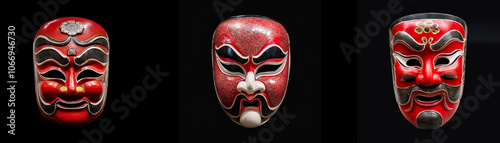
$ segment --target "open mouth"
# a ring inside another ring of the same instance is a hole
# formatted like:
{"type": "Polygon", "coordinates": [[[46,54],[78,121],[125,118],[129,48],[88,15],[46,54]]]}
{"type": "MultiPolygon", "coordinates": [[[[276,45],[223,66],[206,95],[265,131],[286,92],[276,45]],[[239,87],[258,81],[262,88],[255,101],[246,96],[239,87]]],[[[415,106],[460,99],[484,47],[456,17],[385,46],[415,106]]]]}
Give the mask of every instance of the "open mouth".
{"type": "Polygon", "coordinates": [[[259,106],[259,102],[256,100],[252,101],[242,101],[242,106],[246,108],[247,107],[258,107],[259,106]]]}
{"type": "Polygon", "coordinates": [[[418,98],[416,99],[422,102],[432,102],[437,101],[442,98],[441,95],[438,95],[430,97],[423,96],[419,96],[415,97],[418,98]]]}
{"type": "Polygon", "coordinates": [[[435,93],[420,93],[416,94],[416,97],[415,97],[418,104],[426,106],[433,106],[439,104],[439,103],[443,98],[443,93],[439,92],[435,93]]]}
{"type": "Polygon", "coordinates": [[[81,109],[87,107],[88,105],[87,101],[83,100],[82,100],[78,102],[67,102],[61,101],[57,103],[57,107],[61,108],[62,109],[81,109]]]}

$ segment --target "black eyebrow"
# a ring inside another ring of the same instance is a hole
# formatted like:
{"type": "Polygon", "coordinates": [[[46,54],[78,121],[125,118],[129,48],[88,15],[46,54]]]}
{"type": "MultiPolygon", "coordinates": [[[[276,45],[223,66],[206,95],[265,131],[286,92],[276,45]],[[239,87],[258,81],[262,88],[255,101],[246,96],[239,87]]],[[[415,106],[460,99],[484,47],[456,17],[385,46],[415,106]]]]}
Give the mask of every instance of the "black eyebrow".
{"type": "Polygon", "coordinates": [[[38,35],[40,36],[36,37],[34,44],[34,49],[35,49],[42,45],[49,45],[60,46],[58,47],[67,45],[70,41],[70,36],[68,36],[65,40],[61,41],[59,41],[48,36],[44,35],[38,35]]]}
{"type": "Polygon", "coordinates": [[[69,62],[69,59],[66,57],[61,56],[61,54],[55,50],[50,48],[46,48],[48,49],[43,49],[41,50],[37,53],[35,53],[35,62],[36,60],[37,64],[40,64],[49,59],[55,60],[57,62],[64,66],[65,64],[66,66],[69,62]]]}
{"type": "Polygon", "coordinates": [[[73,40],[75,43],[76,44],[83,47],[89,46],[94,44],[98,44],[103,46],[104,48],[109,49],[109,45],[108,40],[105,36],[101,35],[97,35],[93,37],[92,37],[89,39],[85,41],[80,41],[75,37],[73,37],[73,40]]]}
{"type": "Polygon", "coordinates": [[[462,43],[464,43],[464,39],[460,32],[456,30],[453,30],[446,33],[435,43],[430,46],[431,49],[435,51],[442,49],[445,46],[454,41],[458,41],[462,43]]]}
{"type": "Polygon", "coordinates": [[[399,42],[401,42],[403,43],[412,49],[419,51],[421,51],[423,50],[425,45],[423,44],[418,43],[407,33],[403,31],[399,31],[401,32],[397,32],[393,37],[394,37],[392,41],[391,42],[391,47],[395,44],[399,42]]]}
{"type": "Polygon", "coordinates": [[[222,58],[227,58],[238,62],[243,64],[248,62],[248,59],[244,59],[241,57],[237,55],[237,53],[229,46],[225,45],[218,49],[216,49],[216,51],[217,55],[222,58]]]}
{"type": "Polygon", "coordinates": [[[255,58],[254,56],[253,61],[255,63],[259,63],[263,61],[271,59],[276,59],[283,58],[288,54],[286,54],[277,46],[272,46],[269,48],[265,49],[261,55],[255,58]]]}
{"type": "Polygon", "coordinates": [[[94,59],[100,61],[102,63],[107,63],[108,59],[108,54],[101,50],[102,49],[97,49],[100,48],[101,47],[96,48],[92,48],[83,52],[85,53],[80,54],[82,55],[76,57],[75,60],[74,60],[77,65],[81,65],[88,61],[90,59],[94,59]]]}

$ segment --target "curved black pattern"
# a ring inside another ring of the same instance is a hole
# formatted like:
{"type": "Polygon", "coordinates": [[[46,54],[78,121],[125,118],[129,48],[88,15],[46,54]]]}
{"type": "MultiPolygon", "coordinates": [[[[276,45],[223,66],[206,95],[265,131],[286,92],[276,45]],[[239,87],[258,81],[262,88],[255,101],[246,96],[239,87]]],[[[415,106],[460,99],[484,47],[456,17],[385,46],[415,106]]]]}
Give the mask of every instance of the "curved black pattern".
{"type": "Polygon", "coordinates": [[[102,35],[97,35],[91,38],[86,41],[80,41],[74,36],[73,35],[73,40],[75,43],[76,44],[83,47],[89,46],[94,44],[98,44],[103,46],[107,49],[109,49],[109,46],[108,41],[106,37],[102,35]]]}
{"type": "Polygon", "coordinates": [[[259,57],[255,58],[253,58],[253,62],[255,63],[259,63],[266,60],[273,59],[283,58],[287,55],[277,46],[272,46],[262,53],[259,57]]]}
{"type": "Polygon", "coordinates": [[[238,62],[243,64],[248,62],[248,59],[244,59],[236,54],[236,52],[229,46],[225,45],[221,47],[222,48],[216,49],[216,51],[217,55],[222,58],[227,58],[238,62]]]}
{"type": "Polygon", "coordinates": [[[49,45],[60,46],[64,46],[68,44],[71,40],[70,36],[68,36],[65,40],[61,41],[59,41],[48,36],[44,35],[40,35],[35,39],[34,46],[35,49],[42,45],[49,45]]]}
{"type": "Polygon", "coordinates": [[[418,43],[407,33],[403,31],[402,31],[395,33],[393,40],[391,41],[391,45],[394,45],[396,43],[401,42],[405,44],[409,47],[413,49],[418,51],[422,51],[423,50],[425,45],[423,44],[418,43]]]}
{"type": "Polygon", "coordinates": [[[465,42],[463,37],[460,32],[456,30],[453,30],[446,33],[435,43],[431,45],[430,46],[431,49],[435,51],[442,49],[443,47],[447,45],[451,42],[456,41],[458,40],[460,43],[464,43],[465,42]]]}
{"type": "Polygon", "coordinates": [[[92,49],[85,51],[82,55],[78,57],[74,60],[76,64],[80,65],[84,63],[88,60],[91,59],[95,59],[103,63],[107,63],[108,59],[108,55],[101,50],[97,49],[92,49]]]}
{"type": "Polygon", "coordinates": [[[52,49],[43,49],[37,53],[35,53],[35,61],[39,64],[48,59],[52,59],[58,62],[63,65],[67,65],[69,63],[69,59],[66,57],[61,56],[56,50],[52,49]]]}
{"type": "MultiPolygon", "coordinates": [[[[242,94],[238,94],[236,98],[233,103],[232,108],[228,109],[224,108],[225,111],[233,116],[237,116],[238,117],[240,113],[239,114],[240,108],[240,104],[242,99],[246,99],[248,98],[244,95],[242,94]]],[[[263,117],[266,117],[273,113],[273,112],[277,110],[275,110],[269,109],[271,108],[267,105],[267,101],[266,99],[263,95],[259,94],[254,97],[257,98],[261,101],[261,106],[260,104],[261,110],[261,114],[262,112],[263,117]]],[[[223,106],[222,103],[221,105],[223,106]]]]}

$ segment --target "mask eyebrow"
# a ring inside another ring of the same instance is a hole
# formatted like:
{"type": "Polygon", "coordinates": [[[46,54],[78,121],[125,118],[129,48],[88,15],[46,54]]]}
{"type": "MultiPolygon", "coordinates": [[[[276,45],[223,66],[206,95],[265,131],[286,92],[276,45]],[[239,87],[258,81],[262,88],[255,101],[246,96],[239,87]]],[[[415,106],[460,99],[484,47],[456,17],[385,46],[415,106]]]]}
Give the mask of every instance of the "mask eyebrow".
{"type": "Polygon", "coordinates": [[[77,65],[82,65],[92,60],[97,61],[103,65],[107,63],[108,59],[108,53],[104,52],[101,48],[96,46],[91,46],[93,47],[90,47],[84,51],[79,55],[75,57],[75,60],[74,60],[77,65]]]}
{"type": "Polygon", "coordinates": [[[49,45],[60,46],[58,47],[67,45],[70,41],[70,36],[68,36],[65,40],[61,41],[56,40],[48,36],[44,35],[40,35],[35,38],[35,41],[33,45],[34,49],[35,49],[42,45],[49,45]]]}
{"type": "Polygon", "coordinates": [[[43,64],[48,61],[55,61],[58,65],[63,66],[64,66],[68,65],[69,61],[69,58],[65,56],[53,47],[45,47],[41,49],[41,50],[34,54],[35,62],[36,60],[37,65],[39,65],[43,64]]]}
{"type": "Polygon", "coordinates": [[[244,57],[229,45],[225,44],[216,49],[216,52],[219,57],[223,58],[227,58],[238,62],[242,64],[244,64],[248,62],[248,57],[244,57]]]}
{"type": "Polygon", "coordinates": [[[434,51],[440,50],[441,49],[450,43],[454,41],[459,41],[460,43],[464,43],[465,41],[463,37],[460,32],[456,30],[452,30],[444,34],[436,43],[432,44],[431,44],[430,48],[434,51]]]}
{"type": "Polygon", "coordinates": [[[398,32],[394,35],[392,40],[390,44],[391,44],[391,47],[395,45],[397,43],[403,43],[408,47],[413,50],[420,51],[422,51],[424,48],[424,44],[421,44],[417,42],[407,33],[403,31],[399,31],[401,32],[398,32]]]}
{"type": "Polygon", "coordinates": [[[277,45],[269,45],[260,53],[252,58],[253,62],[255,63],[259,63],[266,60],[273,59],[277,59],[284,58],[287,54],[287,52],[285,52],[277,45]]]}
{"type": "Polygon", "coordinates": [[[109,49],[109,42],[107,38],[105,36],[101,35],[97,35],[92,37],[86,41],[80,41],[75,37],[73,37],[73,40],[75,43],[76,44],[83,47],[89,46],[94,44],[98,44],[103,46],[104,48],[109,49]]]}

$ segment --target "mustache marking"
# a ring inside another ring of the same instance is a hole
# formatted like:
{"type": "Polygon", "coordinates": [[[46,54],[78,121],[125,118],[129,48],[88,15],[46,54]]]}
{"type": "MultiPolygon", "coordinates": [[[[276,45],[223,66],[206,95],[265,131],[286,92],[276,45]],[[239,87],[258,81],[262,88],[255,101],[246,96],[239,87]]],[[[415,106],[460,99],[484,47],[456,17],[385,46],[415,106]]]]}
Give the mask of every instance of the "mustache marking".
{"type": "Polygon", "coordinates": [[[445,106],[444,106],[447,110],[451,110],[454,108],[448,107],[447,102],[456,103],[457,103],[460,98],[461,98],[463,89],[463,85],[454,86],[448,85],[441,83],[440,85],[432,87],[421,87],[416,85],[405,88],[400,88],[396,87],[396,99],[398,103],[399,104],[404,106],[408,104],[409,102],[410,106],[408,109],[407,109],[403,111],[408,112],[412,111],[413,107],[414,101],[416,97],[415,91],[419,91],[427,93],[432,93],[440,91],[444,91],[445,101],[444,99],[445,106]]]}
{"type": "MultiPolygon", "coordinates": [[[[45,114],[50,116],[53,115],[56,111],[56,106],[59,102],[63,102],[61,99],[57,99],[54,103],[50,104],[46,102],[41,99],[40,85],[38,85],[37,90],[37,101],[38,99],[40,110],[41,108],[44,113],[45,114]]],[[[106,94],[106,88],[107,87],[103,86],[103,93],[101,94],[102,98],[96,103],[92,103],[89,101],[85,99],[83,100],[86,100],[82,102],[86,102],[88,103],[87,110],[90,114],[94,116],[98,114],[101,110],[102,111],[104,103],[106,96],[103,95],[106,94]]]]}
{"type": "MultiPolygon", "coordinates": [[[[221,105],[226,113],[232,118],[238,118],[240,115],[240,104],[242,99],[251,100],[246,97],[246,96],[242,94],[238,94],[234,101],[233,102],[232,106],[229,108],[224,107],[221,103],[221,105]]],[[[268,118],[279,108],[273,108],[275,109],[270,108],[267,104],[268,103],[266,98],[263,95],[259,94],[255,96],[254,99],[256,98],[260,100],[260,104],[261,110],[260,112],[263,118],[268,118]]],[[[256,102],[258,101],[254,101],[252,102],[256,102]]]]}

